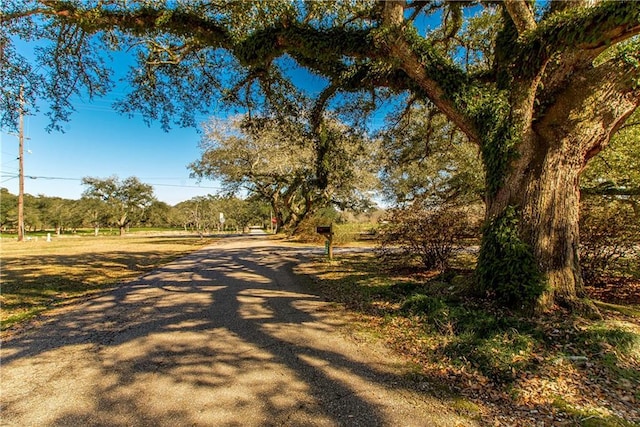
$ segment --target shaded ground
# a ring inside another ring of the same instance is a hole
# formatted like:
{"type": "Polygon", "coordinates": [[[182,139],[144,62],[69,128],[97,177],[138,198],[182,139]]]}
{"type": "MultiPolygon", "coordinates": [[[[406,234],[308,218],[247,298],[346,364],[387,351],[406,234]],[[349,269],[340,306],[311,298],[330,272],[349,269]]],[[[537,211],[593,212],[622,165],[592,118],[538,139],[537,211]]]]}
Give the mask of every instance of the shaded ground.
{"type": "Polygon", "coordinates": [[[630,305],[640,305],[640,279],[617,277],[606,277],[599,286],[588,286],[587,291],[590,297],[608,303],[630,305]]]}
{"type": "Polygon", "coordinates": [[[428,383],[445,384],[468,399],[466,403],[488,424],[515,426],[640,426],[640,308],[636,304],[639,289],[632,280],[611,282],[597,289],[589,289],[603,315],[603,319],[590,319],[559,309],[544,316],[532,316],[497,306],[489,299],[474,294],[472,272],[464,269],[451,270],[441,275],[433,271],[392,269],[374,253],[343,254],[331,263],[317,256],[299,266],[297,270],[312,277],[326,300],[338,302],[357,315],[364,328],[374,331],[392,348],[416,365],[415,377],[422,376],[428,383]]]}
{"type": "Polygon", "coordinates": [[[137,280],[101,295],[55,310],[7,336],[0,351],[2,392],[2,425],[139,425],[212,425],[223,426],[308,425],[416,425],[475,425],[473,421],[458,415],[447,406],[447,402],[413,390],[418,385],[406,380],[401,363],[383,348],[344,335],[349,319],[298,283],[290,271],[301,255],[300,249],[279,247],[261,238],[234,238],[176,261],[137,280]]]}
{"type": "Polygon", "coordinates": [[[1,265],[0,270],[0,328],[4,329],[75,297],[102,291],[107,288],[135,279],[142,274],[212,243],[212,238],[203,239],[193,236],[171,233],[160,235],[135,235],[119,237],[89,236],[82,238],[74,235],[55,237],[50,243],[43,239],[24,242],[3,239],[0,248],[1,265]]]}

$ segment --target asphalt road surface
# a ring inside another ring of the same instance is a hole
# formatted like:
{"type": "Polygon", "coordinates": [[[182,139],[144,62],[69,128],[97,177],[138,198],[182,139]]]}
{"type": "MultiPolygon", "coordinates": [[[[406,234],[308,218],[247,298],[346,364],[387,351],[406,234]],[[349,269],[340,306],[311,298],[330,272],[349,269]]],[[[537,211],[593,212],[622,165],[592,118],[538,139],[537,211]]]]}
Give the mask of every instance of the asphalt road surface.
{"type": "Polygon", "coordinates": [[[178,260],[110,292],[53,311],[5,340],[0,351],[1,409],[0,424],[11,426],[435,426],[474,425],[470,420],[457,416],[445,403],[409,386],[401,373],[403,365],[379,344],[352,339],[346,327],[349,317],[314,294],[308,285],[301,284],[290,271],[306,250],[280,246],[260,237],[230,238],[178,260]]]}

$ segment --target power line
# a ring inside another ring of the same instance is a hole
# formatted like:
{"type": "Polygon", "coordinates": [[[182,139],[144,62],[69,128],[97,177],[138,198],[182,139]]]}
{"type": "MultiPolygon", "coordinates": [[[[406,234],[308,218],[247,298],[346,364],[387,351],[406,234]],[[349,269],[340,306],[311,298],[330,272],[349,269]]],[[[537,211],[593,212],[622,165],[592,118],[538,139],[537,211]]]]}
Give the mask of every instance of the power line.
{"type": "MultiPolygon", "coordinates": [[[[189,188],[209,189],[218,190],[222,190],[222,187],[210,186],[189,185],[179,184],[173,184],[151,183],[145,182],[146,184],[154,186],[166,187],[189,188]]],[[[61,177],[49,176],[44,176],[24,175],[24,177],[30,179],[35,180],[39,179],[48,180],[54,180],[77,181],[82,181],[82,178],[61,177]]],[[[18,174],[1,173],[0,177],[11,179],[17,178],[18,174]]],[[[154,178],[157,179],[185,179],[183,178],[154,178]]]]}
{"type": "Polygon", "coordinates": [[[10,165],[15,168],[17,166],[14,164],[19,162],[19,159],[15,158],[17,159],[6,160],[2,162],[1,163],[2,171],[6,170],[3,168],[5,167],[9,167],[9,165],[10,165]]]}

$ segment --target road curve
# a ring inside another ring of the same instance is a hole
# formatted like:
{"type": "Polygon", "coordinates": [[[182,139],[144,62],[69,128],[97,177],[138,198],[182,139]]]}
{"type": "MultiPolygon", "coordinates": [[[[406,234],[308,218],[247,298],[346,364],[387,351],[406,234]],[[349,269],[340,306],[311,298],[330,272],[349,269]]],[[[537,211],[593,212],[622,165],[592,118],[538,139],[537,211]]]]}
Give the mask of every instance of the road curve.
{"type": "Polygon", "coordinates": [[[290,270],[300,258],[302,249],[279,246],[262,237],[228,239],[180,259],[108,293],[51,312],[32,326],[7,338],[0,350],[1,409],[0,424],[10,426],[343,426],[439,426],[474,425],[473,421],[457,416],[444,402],[409,388],[399,373],[397,360],[376,344],[357,342],[341,331],[348,320],[297,280],[290,270]]]}

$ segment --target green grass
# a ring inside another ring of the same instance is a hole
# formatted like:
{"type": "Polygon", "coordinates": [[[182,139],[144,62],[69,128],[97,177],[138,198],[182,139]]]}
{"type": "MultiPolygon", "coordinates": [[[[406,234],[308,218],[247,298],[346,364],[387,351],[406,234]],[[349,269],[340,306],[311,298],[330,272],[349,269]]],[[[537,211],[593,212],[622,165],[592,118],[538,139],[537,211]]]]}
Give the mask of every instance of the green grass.
{"type": "Polygon", "coordinates": [[[200,239],[196,237],[174,236],[130,235],[125,237],[93,236],[65,236],[53,238],[51,242],[42,239],[22,242],[3,240],[0,249],[1,260],[0,281],[0,327],[4,329],[30,318],[66,300],[102,291],[121,282],[129,280],[209,243],[212,239],[200,239]]]}
{"type": "Polygon", "coordinates": [[[553,402],[553,406],[557,409],[571,416],[579,426],[586,427],[637,427],[638,423],[634,423],[613,415],[605,415],[595,410],[590,410],[578,409],[564,400],[561,396],[557,396],[553,402]]]}

